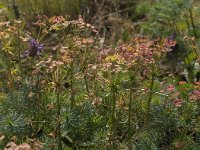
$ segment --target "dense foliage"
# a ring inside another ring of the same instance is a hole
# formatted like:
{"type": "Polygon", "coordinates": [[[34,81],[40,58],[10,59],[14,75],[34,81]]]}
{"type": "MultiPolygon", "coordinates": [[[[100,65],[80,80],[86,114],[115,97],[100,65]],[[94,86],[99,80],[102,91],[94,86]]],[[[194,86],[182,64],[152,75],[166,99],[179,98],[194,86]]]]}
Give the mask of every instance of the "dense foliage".
{"type": "Polygon", "coordinates": [[[191,0],[150,0],[134,2],[130,0],[119,1],[115,0],[104,0],[100,1],[92,0],[62,0],[58,1],[54,0],[50,2],[37,0],[33,1],[14,1],[0,2],[0,110],[0,149],[11,150],[45,150],[84,149],[88,150],[123,149],[148,150],[173,149],[196,150],[200,149],[200,47],[199,38],[200,34],[199,3],[191,0]]]}

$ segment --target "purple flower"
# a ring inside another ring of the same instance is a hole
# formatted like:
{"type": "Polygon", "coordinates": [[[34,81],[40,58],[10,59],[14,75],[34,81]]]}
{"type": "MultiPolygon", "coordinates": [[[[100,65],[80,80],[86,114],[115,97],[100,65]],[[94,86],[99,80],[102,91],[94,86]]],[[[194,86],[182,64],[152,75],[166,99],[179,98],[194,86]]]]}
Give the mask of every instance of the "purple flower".
{"type": "Polygon", "coordinates": [[[177,36],[177,33],[173,33],[169,38],[170,40],[174,40],[177,36]]]}
{"type": "Polygon", "coordinates": [[[33,39],[29,41],[28,45],[28,49],[24,52],[24,56],[29,57],[33,57],[33,58],[37,56],[42,53],[42,51],[44,48],[44,44],[40,44],[39,42],[34,39],[33,39]]]}

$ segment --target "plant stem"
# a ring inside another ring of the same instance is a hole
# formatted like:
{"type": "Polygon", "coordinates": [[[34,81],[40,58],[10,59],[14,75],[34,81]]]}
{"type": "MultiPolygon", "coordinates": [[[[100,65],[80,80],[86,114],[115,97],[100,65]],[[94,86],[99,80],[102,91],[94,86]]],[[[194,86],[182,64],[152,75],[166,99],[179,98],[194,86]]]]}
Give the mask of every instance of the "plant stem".
{"type": "Polygon", "coordinates": [[[186,22],[189,33],[191,33],[190,25],[188,19],[186,19],[186,22]]]}
{"type": "Polygon", "coordinates": [[[151,80],[150,87],[150,91],[147,103],[147,110],[145,123],[146,122],[147,124],[149,116],[150,112],[151,103],[153,94],[153,90],[155,75],[154,70],[154,66],[152,66],[151,80]]]}
{"type": "Polygon", "coordinates": [[[86,91],[88,95],[89,93],[89,88],[87,78],[85,74],[84,76],[84,80],[86,88],[86,91]]]}
{"type": "Polygon", "coordinates": [[[115,116],[116,112],[116,88],[114,84],[112,84],[111,87],[112,101],[112,105],[111,120],[111,131],[110,144],[113,145],[113,139],[115,135],[115,130],[116,124],[115,126],[116,120],[115,116]]]}
{"type": "Polygon", "coordinates": [[[193,31],[196,39],[198,36],[196,30],[195,24],[194,21],[192,9],[189,9],[190,17],[193,30],[193,31]]]}
{"type": "Polygon", "coordinates": [[[56,85],[56,90],[55,88],[56,92],[56,97],[57,113],[57,131],[56,129],[58,140],[58,150],[62,150],[62,144],[61,129],[61,106],[60,101],[61,87],[60,88],[61,82],[61,78],[60,69],[58,66],[55,73],[55,80],[54,78],[56,85]]]}
{"type": "Polygon", "coordinates": [[[20,18],[20,15],[18,7],[15,0],[13,0],[13,6],[12,6],[15,14],[15,18],[18,19],[20,18]]]}
{"type": "Polygon", "coordinates": [[[88,93],[89,95],[89,87],[87,79],[86,72],[87,68],[86,70],[87,64],[87,56],[89,55],[88,52],[88,46],[85,50],[84,55],[83,68],[82,70],[84,75],[84,80],[86,88],[87,95],[88,93]]]}
{"type": "Polygon", "coordinates": [[[73,71],[74,64],[73,66],[73,60],[70,65],[71,69],[70,70],[70,84],[71,90],[70,88],[71,92],[70,90],[71,94],[71,98],[70,96],[71,104],[71,109],[73,109],[75,103],[74,98],[74,90],[73,86],[74,82],[73,71]]]}
{"type": "Polygon", "coordinates": [[[132,110],[132,101],[133,95],[132,84],[131,86],[129,95],[129,99],[128,110],[128,140],[130,140],[131,134],[131,124],[132,110]]]}
{"type": "Polygon", "coordinates": [[[72,141],[72,150],[76,150],[76,146],[74,138],[72,141]]]}
{"type": "Polygon", "coordinates": [[[187,62],[185,62],[186,68],[187,69],[189,82],[192,83],[194,82],[194,66],[190,60],[187,54],[186,57],[187,62]]]}
{"type": "Polygon", "coordinates": [[[60,127],[61,126],[60,119],[61,119],[60,116],[60,110],[61,112],[60,103],[60,93],[59,86],[57,86],[56,89],[56,95],[57,109],[57,128],[58,142],[58,150],[62,150],[62,141],[60,127]]]}
{"type": "Polygon", "coordinates": [[[22,80],[22,84],[23,82],[23,73],[22,69],[21,56],[20,44],[20,40],[19,29],[17,32],[17,44],[18,52],[19,66],[20,73],[22,80]]]}

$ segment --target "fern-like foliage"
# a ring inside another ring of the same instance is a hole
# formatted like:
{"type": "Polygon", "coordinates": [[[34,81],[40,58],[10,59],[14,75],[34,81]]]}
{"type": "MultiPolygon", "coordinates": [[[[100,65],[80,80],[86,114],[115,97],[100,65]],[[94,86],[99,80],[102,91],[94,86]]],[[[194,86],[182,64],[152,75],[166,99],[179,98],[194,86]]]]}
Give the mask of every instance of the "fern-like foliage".
{"type": "Polygon", "coordinates": [[[95,121],[95,110],[93,106],[89,103],[85,103],[79,106],[76,106],[73,110],[69,110],[67,113],[66,120],[63,126],[64,136],[66,135],[67,136],[75,142],[78,141],[79,144],[83,144],[86,142],[91,141],[95,134],[97,125],[95,121]]]}
{"type": "Polygon", "coordinates": [[[19,142],[22,141],[27,137],[31,137],[34,131],[33,125],[30,121],[36,119],[37,109],[38,111],[37,104],[37,98],[34,96],[28,95],[32,92],[36,93],[36,91],[32,86],[24,85],[26,86],[22,86],[16,91],[11,92],[7,94],[7,98],[6,98],[0,102],[0,128],[0,132],[5,135],[6,139],[4,144],[9,141],[11,137],[16,136],[16,137],[19,142]]]}

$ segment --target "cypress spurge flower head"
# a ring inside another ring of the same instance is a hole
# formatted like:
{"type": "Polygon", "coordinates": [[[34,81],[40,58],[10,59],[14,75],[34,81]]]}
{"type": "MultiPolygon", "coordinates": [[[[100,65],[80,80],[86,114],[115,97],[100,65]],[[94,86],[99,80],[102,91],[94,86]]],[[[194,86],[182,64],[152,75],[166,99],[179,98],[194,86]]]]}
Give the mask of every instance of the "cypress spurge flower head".
{"type": "Polygon", "coordinates": [[[166,39],[159,39],[151,40],[145,37],[139,38],[136,37],[125,43],[119,43],[119,44],[116,48],[112,49],[105,49],[100,52],[100,57],[102,62],[105,63],[110,63],[115,64],[115,66],[121,65],[122,66],[126,66],[129,68],[132,66],[139,65],[139,64],[144,67],[149,66],[156,63],[159,59],[162,54],[171,51],[171,47],[175,46],[175,41],[166,39]]]}

